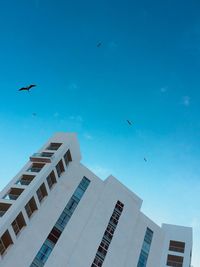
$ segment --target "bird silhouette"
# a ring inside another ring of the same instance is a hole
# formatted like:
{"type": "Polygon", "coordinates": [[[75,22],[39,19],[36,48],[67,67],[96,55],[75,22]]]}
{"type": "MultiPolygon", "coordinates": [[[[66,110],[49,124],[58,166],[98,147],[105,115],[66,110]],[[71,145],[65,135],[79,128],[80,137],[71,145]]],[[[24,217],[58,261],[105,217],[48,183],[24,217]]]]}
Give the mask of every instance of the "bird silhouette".
{"type": "Polygon", "coordinates": [[[127,123],[130,125],[132,125],[132,122],[129,120],[127,120],[127,123]]]}
{"type": "Polygon", "coordinates": [[[144,156],[144,161],[147,162],[147,160],[144,156]]]}
{"type": "Polygon", "coordinates": [[[24,87],[20,88],[19,91],[28,91],[29,92],[31,88],[35,87],[37,85],[32,84],[31,85],[24,87]]]}
{"type": "Polygon", "coordinates": [[[100,41],[97,45],[98,49],[102,44],[100,41]]]}

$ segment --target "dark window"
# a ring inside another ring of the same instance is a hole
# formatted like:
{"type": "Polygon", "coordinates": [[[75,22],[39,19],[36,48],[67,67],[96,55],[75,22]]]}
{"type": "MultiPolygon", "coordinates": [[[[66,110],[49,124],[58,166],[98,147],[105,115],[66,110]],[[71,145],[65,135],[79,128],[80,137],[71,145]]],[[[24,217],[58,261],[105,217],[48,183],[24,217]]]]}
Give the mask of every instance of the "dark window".
{"type": "Polygon", "coordinates": [[[47,192],[44,182],[39,188],[36,193],[37,193],[38,199],[40,203],[44,198],[46,195],[47,197],[47,192]]]}
{"type": "Polygon", "coordinates": [[[0,217],[2,217],[10,207],[11,205],[12,204],[4,203],[0,203],[0,217]]]}
{"type": "Polygon", "coordinates": [[[64,166],[62,160],[60,160],[56,166],[56,170],[58,175],[59,178],[64,171],[65,171],[64,166]]]}
{"type": "Polygon", "coordinates": [[[98,256],[97,254],[92,265],[92,267],[94,266],[95,267],[101,267],[103,264],[103,259],[102,259],[99,257],[98,256]]]}
{"type": "Polygon", "coordinates": [[[180,256],[168,255],[167,262],[167,266],[178,267],[182,267],[183,265],[183,260],[184,258],[180,256]]]}
{"type": "Polygon", "coordinates": [[[61,234],[61,231],[55,227],[54,227],[47,238],[47,239],[55,244],[57,243],[57,241],[61,234]]]}
{"type": "Polygon", "coordinates": [[[12,227],[16,235],[17,236],[23,227],[27,225],[26,224],[22,213],[21,211],[18,216],[16,218],[12,223],[12,227]]]}
{"type": "Polygon", "coordinates": [[[34,198],[33,196],[27,204],[26,203],[25,209],[28,216],[30,218],[34,212],[35,211],[37,210],[37,206],[34,198]]]}
{"type": "Polygon", "coordinates": [[[70,163],[69,162],[73,161],[72,160],[71,154],[69,149],[64,155],[64,159],[66,166],[70,163]]]}
{"type": "Polygon", "coordinates": [[[120,216],[124,206],[124,204],[119,201],[117,201],[114,210],[112,214],[105,232],[101,242],[98,248],[96,255],[92,264],[91,267],[99,267],[103,265],[103,262],[105,258],[110,244],[112,239],[120,216]],[[113,221],[115,222],[113,225],[113,221]]]}
{"type": "Polygon", "coordinates": [[[8,230],[1,236],[0,241],[0,254],[3,255],[7,249],[12,243],[13,245],[13,242],[9,233],[8,230]]]}
{"type": "Polygon", "coordinates": [[[172,251],[184,253],[185,249],[185,244],[184,242],[176,241],[171,240],[169,246],[169,250],[172,251]]]}
{"type": "Polygon", "coordinates": [[[54,171],[53,170],[47,178],[47,182],[49,187],[49,189],[51,189],[53,185],[57,182],[56,179],[54,171]]]}

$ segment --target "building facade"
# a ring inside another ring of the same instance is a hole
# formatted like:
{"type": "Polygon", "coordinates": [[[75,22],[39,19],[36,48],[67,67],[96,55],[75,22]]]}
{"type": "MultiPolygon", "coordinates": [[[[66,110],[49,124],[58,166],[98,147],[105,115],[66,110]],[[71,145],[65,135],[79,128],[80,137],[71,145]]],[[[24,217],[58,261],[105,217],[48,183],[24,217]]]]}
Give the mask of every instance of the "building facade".
{"type": "Polygon", "coordinates": [[[177,226],[164,224],[160,227],[141,212],[142,200],[111,175],[104,182],[82,164],[78,141],[75,134],[57,133],[36,153],[32,155],[26,165],[21,170],[0,193],[0,267],[11,267],[15,266],[26,267],[106,267],[165,267],[169,266],[190,267],[192,248],[192,229],[188,227],[177,226]]]}

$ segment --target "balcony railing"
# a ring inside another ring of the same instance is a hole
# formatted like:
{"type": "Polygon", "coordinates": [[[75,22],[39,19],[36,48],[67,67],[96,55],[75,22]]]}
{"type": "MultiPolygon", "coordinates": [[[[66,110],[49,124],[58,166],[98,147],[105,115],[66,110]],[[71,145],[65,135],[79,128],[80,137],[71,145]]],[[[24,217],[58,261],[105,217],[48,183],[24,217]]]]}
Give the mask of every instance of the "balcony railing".
{"type": "Polygon", "coordinates": [[[41,171],[42,168],[36,167],[32,167],[28,169],[27,168],[27,172],[36,172],[36,173],[41,171]]]}
{"type": "Polygon", "coordinates": [[[29,185],[31,181],[32,180],[21,180],[23,179],[19,180],[16,182],[16,184],[21,185],[29,185]]]}
{"type": "Polygon", "coordinates": [[[52,153],[46,152],[43,152],[39,153],[34,153],[30,158],[31,161],[34,162],[40,162],[51,163],[51,161],[54,157],[54,154],[52,153]]]}
{"type": "Polygon", "coordinates": [[[15,200],[20,196],[16,194],[8,194],[4,196],[3,199],[10,200],[15,200]]]}

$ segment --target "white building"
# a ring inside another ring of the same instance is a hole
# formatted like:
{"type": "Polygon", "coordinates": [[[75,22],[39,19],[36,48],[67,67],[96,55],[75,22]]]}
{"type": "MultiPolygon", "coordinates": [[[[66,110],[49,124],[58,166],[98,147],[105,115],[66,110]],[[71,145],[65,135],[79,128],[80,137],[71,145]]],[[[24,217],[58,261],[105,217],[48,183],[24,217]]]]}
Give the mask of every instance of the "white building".
{"type": "Polygon", "coordinates": [[[104,182],[93,173],[80,163],[81,157],[78,142],[75,134],[58,133],[54,136],[40,149],[38,153],[34,154],[23,168],[11,181],[0,194],[0,267],[68,267],[164,267],[168,266],[189,267],[191,261],[192,239],[192,228],[184,227],[165,224],[161,227],[157,225],[140,211],[142,200],[119,182],[115,177],[109,176],[104,182]]]}

